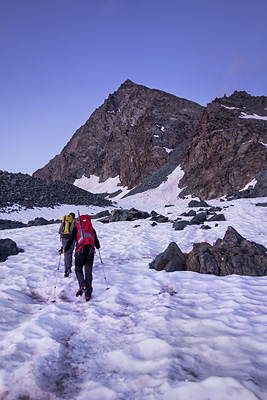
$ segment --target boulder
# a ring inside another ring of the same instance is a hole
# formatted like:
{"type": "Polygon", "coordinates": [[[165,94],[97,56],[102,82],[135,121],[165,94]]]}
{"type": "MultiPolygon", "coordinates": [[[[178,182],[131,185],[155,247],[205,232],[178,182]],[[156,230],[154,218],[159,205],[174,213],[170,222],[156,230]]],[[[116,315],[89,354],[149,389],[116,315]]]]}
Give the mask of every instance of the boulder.
{"type": "Polygon", "coordinates": [[[23,251],[19,249],[14,241],[8,238],[6,239],[0,239],[0,262],[3,262],[7,260],[8,256],[12,255],[16,255],[20,252],[23,251]]]}
{"type": "Polygon", "coordinates": [[[206,230],[211,229],[211,227],[207,225],[203,225],[202,224],[201,229],[206,230]]]}
{"type": "Polygon", "coordinates": [[[145,219],[149,217],[149,214],[146,212],[135,210],[136,209],[124,210],[116,209],[111,212],[111,217],[109,218],[109,222],[126,221],[132,221],[140,219],[145,219]]]}
{"type": "Polygon", "coordinates": [[[175,242],[171,242],[165,251],[157,256],[149,265],[150,265],[150,269],[154,269],[158,271],[165,270],[166,272],[181,271],[185,270],[185,256],[179,248],[177,244],[175,242]]]}
{"type": "Polygon", "coordinates": [[[152,216],[151,221],[154,221],[160,223],[168,222],[168,217],[162,215],[158,215],[153,217],[152,216]]]}
{"type": "Polygon", "coordinates": [[[218,221],[224,221],[226,220],[224,214],[215,214],[207,220],[209,221],[207,222],[218,221]]]}
{"type": "Polygon", "coordinates": [[[263,203],[257,203],[254,205],[262,207],[267,207],[267,202],[263,203]]]}
{"type": "Polygon", "coordinates": [[[175,230],[183,230],[188,224],[189,226],[189,221],[182,220],[180,221],[175,221],[173,224],[174,231],[175,230]]]}
{"type": "Polygon", "coordinates": [[[188,207],[212,207],[208,204],[203,200],[198,201],[196,200],[192,200],[188,203],[188,207]]]}
{"type": "Polygon", "coordinates": [[[38,217],[33,220],[34,221],[29,221],[27,225],[28,227],[33,226],[38,226],[49,225],[51,222],[42,217],[38,217]]]}
{"type": "Polygon", "coordinates": [[[191,210],[188,212],[184,212],[180,215],[182,216],[191,217],[196,215],[197,214],[195,210],[191,210]]]}
{"type": "Polygon", "coordinates": [[[153,210],[150,214],[151,218],[151,221],[154,221],[160,223],[166,222],[168,221],[168,217],[167,217],[163,215],[159,214],[153,210]]]}
{"type": "Polygon", "coordinates": [[[209,213],[218,212],[222,211],[222,208],[218,206],[213,206],[215,207],[211,207],[208,211],[209,213]]]}
{"type": "Polygon", "coordinates": [[[197,225],[201,224],[207,220],[207,213],[205,212],[202,212],[198,213],[195,217],[194,216],[190,222],[190,226],[191,225],[197,224],[197,225]]]}

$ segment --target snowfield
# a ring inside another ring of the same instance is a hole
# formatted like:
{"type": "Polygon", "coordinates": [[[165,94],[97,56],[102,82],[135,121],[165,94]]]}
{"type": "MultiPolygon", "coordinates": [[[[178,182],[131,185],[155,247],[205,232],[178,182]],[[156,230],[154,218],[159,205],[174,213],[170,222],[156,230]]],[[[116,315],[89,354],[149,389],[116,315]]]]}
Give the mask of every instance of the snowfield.
{"type": "MultiPolygon", "coordinates": [[[[203,230],[197,225],[188,226],[184,231],[174,231],[170,222],[152,227],[150,219],[131,222],[118,222],[107,224],[92,220],[101,244],[100,254],[96,252],[93,276],[93,297],[88,304],[84,298],[74,296],[78,288],[74,270],[68,279],[63,276],[63,262],[57,252],[60,247],[58,224],[0,231],[0,238],[12,238],[24,252],[8,258],[6,262],[0,264],[1,354],[0,387],[0,400],[53,400],[57,399],[94,400],[162,400],[259,400],[267,400],[267,277],[250,277],[233,275],[222,277],[186,272],[165,273],[149,269],[149,263],[174,240],[183,252],[189,252],[195,242],[207,241],[212,244],[223,236],[228,226],[232,226],[243,236],[267,247],[267,208],[254,205],[267,199],[242,199],[230,202],[214,200],[208,204],[224,207],[225,222],[210,222],[211,230],[203,230]]],[[[187,201],[176,200],[171,207],[164,207],[164,200],[158,196],[149,202],[145,194],[120,200],[124,208],[131,205],[145,211],[156,211],[174,219],[183,211],[188,211],[187,201]]],[[[65,206],[49,209],[21,210],[0,214],[0,218],[19,220],[25,222],[38,216],[57,219],[70,212],[95,214],[100,208],[65,206]]]]}

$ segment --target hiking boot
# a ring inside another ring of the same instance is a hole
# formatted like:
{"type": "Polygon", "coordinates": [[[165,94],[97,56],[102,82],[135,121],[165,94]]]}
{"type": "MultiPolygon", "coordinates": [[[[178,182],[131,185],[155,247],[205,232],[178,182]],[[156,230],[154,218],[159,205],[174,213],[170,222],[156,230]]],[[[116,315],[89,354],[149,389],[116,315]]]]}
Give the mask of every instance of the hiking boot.
{"type": "Polygon", "coordinates": [[[77,291],[76,296],[77,297],[82,295],[86,290],[86,286],[81,286],[81,288],[77,291]]]}
{"type": "Polygon", "coordinates": [[[70,273],[72,272],[70,268],[69,270],[65,271],[64,277],[69,277],[70,273]]]}
{"type": "Polygon", "coordinates": [[[90,296],[86,296],[88,297],[85,297],[86,302],[90,301],[91,297],[90,296]]]}

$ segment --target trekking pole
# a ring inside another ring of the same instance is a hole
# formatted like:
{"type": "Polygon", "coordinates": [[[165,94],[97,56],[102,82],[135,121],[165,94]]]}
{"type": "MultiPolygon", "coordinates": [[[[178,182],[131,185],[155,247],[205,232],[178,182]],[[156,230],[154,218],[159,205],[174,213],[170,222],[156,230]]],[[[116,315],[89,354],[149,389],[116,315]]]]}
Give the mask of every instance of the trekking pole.
{"type": "Polygon", "coordinates": [[[101,256],[100,249],[98,249],[99,253],[99,257],[100,257],[101,264],[103,264],[101,256]]]}
{"type": "Polygon", "coordinates": [[[51,301],[54,303],[56,302],[56,291],[57,285],[58,273],[60,265],[61,259],[62,252],[61,254],[60,252],[60,256],[58,265],[56,273],[56,280],[54,288],[54,300],[51,301]]]}
{"type": "Polygon", "coordinates": [[[99,253],[100,261],[102,265],[103,273],[107,288],[105,289],[108,290],[109,288],[109,287],[107,283],[106,274],[105,276],[105,271],[103,263],[101,256],[100,249],[98,249],[99,253]]]}

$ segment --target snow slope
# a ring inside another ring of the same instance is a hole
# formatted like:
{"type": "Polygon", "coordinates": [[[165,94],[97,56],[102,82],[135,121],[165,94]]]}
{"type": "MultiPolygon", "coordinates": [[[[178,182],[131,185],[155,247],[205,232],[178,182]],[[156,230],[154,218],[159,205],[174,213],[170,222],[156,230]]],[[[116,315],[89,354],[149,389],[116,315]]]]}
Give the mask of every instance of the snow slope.
{"type": "MultiPolygon", "coordinates": [[[[83,298],[74,297],[78,288],[74,271],[69,278],[64,278],[62,261],[57,253],[60,245],[57,225],[0,231],[0,238],[10,238],[26,251],[0,264],[1,275],[0,288],[1,331],[0,399],[52,400],[56,399],[95,400],[162,400],[229,400],[267,400],[267,277],[247,277],[235,276],[219,277],[188,272],[165,273],[149,269],[149,263],[174,240],[184,252],[189,252],[195,242],[206,241],[213,244],[218,237],[222,238],[228,226],[232,226],[246,238],[267,246],[267,208],[254,206],[267,199],[242,199],[231,202],[209,201],[211,205],[227,207],[223,211],[228,221],[210,224],[211,230],[203,230],[197,225],[188,226],[184,231],[174,231],[170,222],[151,227],[151,220],[105,224],[93,220],[101,245],[102,265],[97,251],[95,259],[92,300],[87,304],[83,298]]],[[[159,195],[138,195],[120,201],[123,207],[133,204],[136,208],[163,213],[173,219],[187,209],[188,200],[175,200],[172,207],[165,207],[166,190],[159,195]]],[[[0,218],[16,219],[25,222],[38,216],[56,219],[71,211],[77,212],[77,207],[62,206],[52,209],[40,209],[1,213],[0,218]]],[[[98,210],[84,207],[79,208],[81,213],[94,213],[98,210]]]]}

